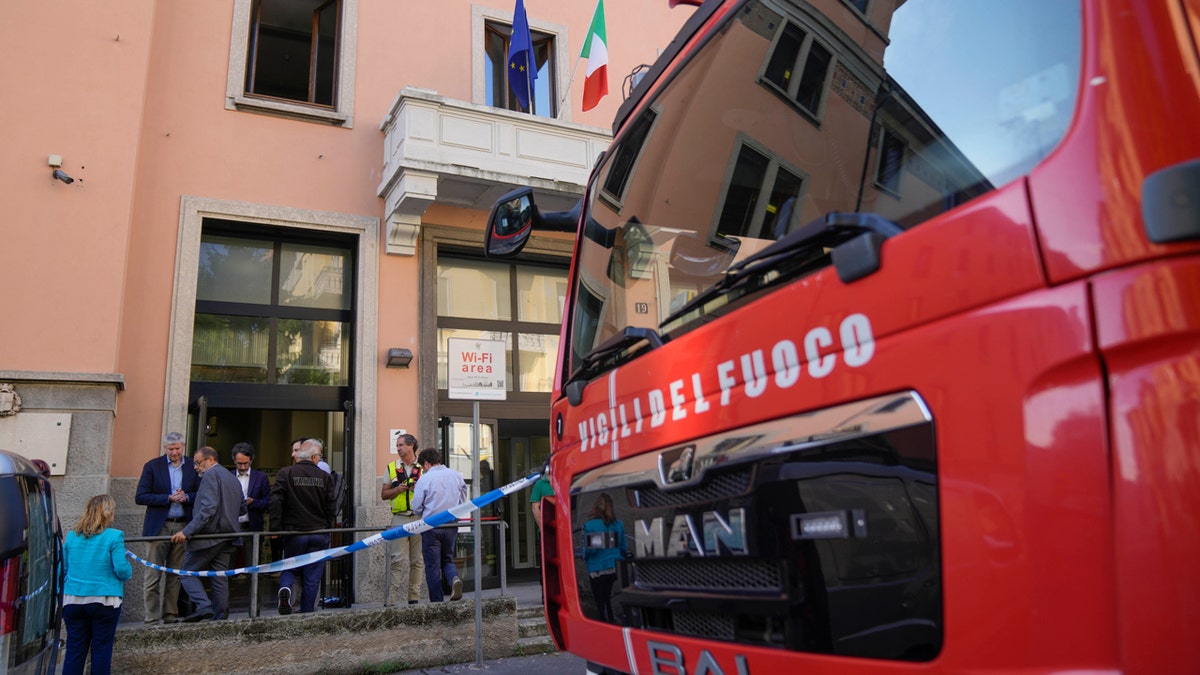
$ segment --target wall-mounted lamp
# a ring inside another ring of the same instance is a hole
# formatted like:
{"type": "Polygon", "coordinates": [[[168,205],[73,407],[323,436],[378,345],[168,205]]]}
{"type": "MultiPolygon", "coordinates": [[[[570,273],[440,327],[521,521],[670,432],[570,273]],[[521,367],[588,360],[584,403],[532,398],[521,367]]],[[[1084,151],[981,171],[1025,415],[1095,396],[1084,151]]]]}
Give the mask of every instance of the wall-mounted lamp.
{"type": "Polygon", "coordinates": [[[390,348],[387,353],[386,366],[390,368],[398,367],[403,368],[408,368],[413,358],[413,354],[409,349],[401,348],[390,348]]]}
{"type": "Polygon", "coordinates": [[[74,182],[74,179],[60,169],[54,169],[52,172],[52,177],[66,184],[70,184],[74,182]]]}

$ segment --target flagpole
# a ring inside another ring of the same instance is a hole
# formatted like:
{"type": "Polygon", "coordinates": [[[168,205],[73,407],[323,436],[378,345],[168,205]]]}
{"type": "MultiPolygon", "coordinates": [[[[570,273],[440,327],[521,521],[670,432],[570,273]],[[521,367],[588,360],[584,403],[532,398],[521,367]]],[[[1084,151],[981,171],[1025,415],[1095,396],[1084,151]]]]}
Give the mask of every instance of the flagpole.
{"type": "Polygon", "coordinates": [[[533,63],[527,63],[527,68],[531,70],[530,74],[526,78],[527,100],[529,103],[529,109],[528,114],[534,115],[534,99],[532,95],[532,86],[531,82],[536,74],[536,57],[531,49],[527,54],[527,62],[532,57],[533,63]]]}
{"type": "Polygon", "coordinates": [[[556,119],[561,117],[561,114],[563,110],[563,106],[570,96],[570,89],[573,83],[574,77],[576,76],[578,65],[582,59],[582,55],[577,57],[577,58],[572,69],[571,75],[566,88],[566,92],[564,96],[560,101],[559,108],[556,115],[556,119]]]}

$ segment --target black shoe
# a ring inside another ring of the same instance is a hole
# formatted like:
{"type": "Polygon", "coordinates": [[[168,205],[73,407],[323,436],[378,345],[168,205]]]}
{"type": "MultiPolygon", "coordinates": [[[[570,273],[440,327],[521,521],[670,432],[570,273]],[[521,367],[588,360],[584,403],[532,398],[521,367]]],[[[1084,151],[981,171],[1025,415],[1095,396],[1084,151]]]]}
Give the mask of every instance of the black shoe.
{"type": "Polygon", "coordinates": [[[408,603],[410,605],[415,605],[419,603],[419,601],[417,600],[409,600],[408,603]]]}
{"type": "Polygon", "coordinates": [[[456,576],[451,583],[452,587],[452,591],[450,596],[450,600],[454,601],[462,598],[462,582],[460,578],[456,576]]]}
{"type": "Polygon", "coordinates": [[[288,615],[292,612],[291,601],[291,589],[288,587],[281,587],[278,592],[278,613],[281,615],[288,615]]]}
{"type": "Polygon", "coordinates": [[[182,622],[188,623],[192,623],[210,619],[215,615],[212,609],[206,609],[197,611],[181,619],[182,622]]]}

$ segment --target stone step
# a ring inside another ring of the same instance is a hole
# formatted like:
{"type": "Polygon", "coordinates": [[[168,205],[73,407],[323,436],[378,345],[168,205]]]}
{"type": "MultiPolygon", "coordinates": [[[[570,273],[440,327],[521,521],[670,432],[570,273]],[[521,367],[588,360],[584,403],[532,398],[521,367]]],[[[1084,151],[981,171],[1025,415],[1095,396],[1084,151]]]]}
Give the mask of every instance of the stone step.
{"type": "Polygon", "coordinates": [[[545,614],[544,608],[540,605],[532,606],[518,607],[517,614],[518,619],[537,618],[544,620],[545,614]]]}
{"type": "Polygon", "coordinates": [[[557,651],[552,638],[548,635],[531,637],[523,637],[518,639],[515,654],[519,656],[548,653],[552,653],[557,651]]]}
{"type": "Polygon", "coordinates": [[[521,638],[548,635],[549,633],[546,623],[543,618],[530,618],[526,619],[518,619],[518,636],[521,638]]]}

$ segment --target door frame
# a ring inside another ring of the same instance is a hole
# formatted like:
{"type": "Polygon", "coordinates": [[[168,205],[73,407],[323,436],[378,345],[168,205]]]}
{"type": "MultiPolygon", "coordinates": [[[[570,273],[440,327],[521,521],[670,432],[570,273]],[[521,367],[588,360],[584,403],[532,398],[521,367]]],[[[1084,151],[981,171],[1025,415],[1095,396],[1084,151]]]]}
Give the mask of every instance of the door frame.
{"type": "MultiPolygon", "coordinates": [[[[185,429],[188,420],[194,316],[196,303],[201,235],[205,219],[231,220],[285,229],[331,232],[354,236],[355,274],[355,311],[351,350],[353,391],[344,399],[357,401],[374,400],[380,364],[378,344],[377,313],[379,305],[380,218],[362,215],[181,195],[168,344],[161,437],[168,432],[185,429]]],[[[352,486],[356,517],[361,519],[368,510],[356,507],[376,504],[379,495],[368,493],[368,488],[376,485],[376,455],[372,452],[356,452],[346,470],[348,486],[352,486]]],[[[377,406],[364,406],[353,411],[353,437],[364,447],[371,447],[377,432],[377,406]]],[[[370,556],[354,556],[354,582],[356,590],[370,579],[370,556]]]]}

